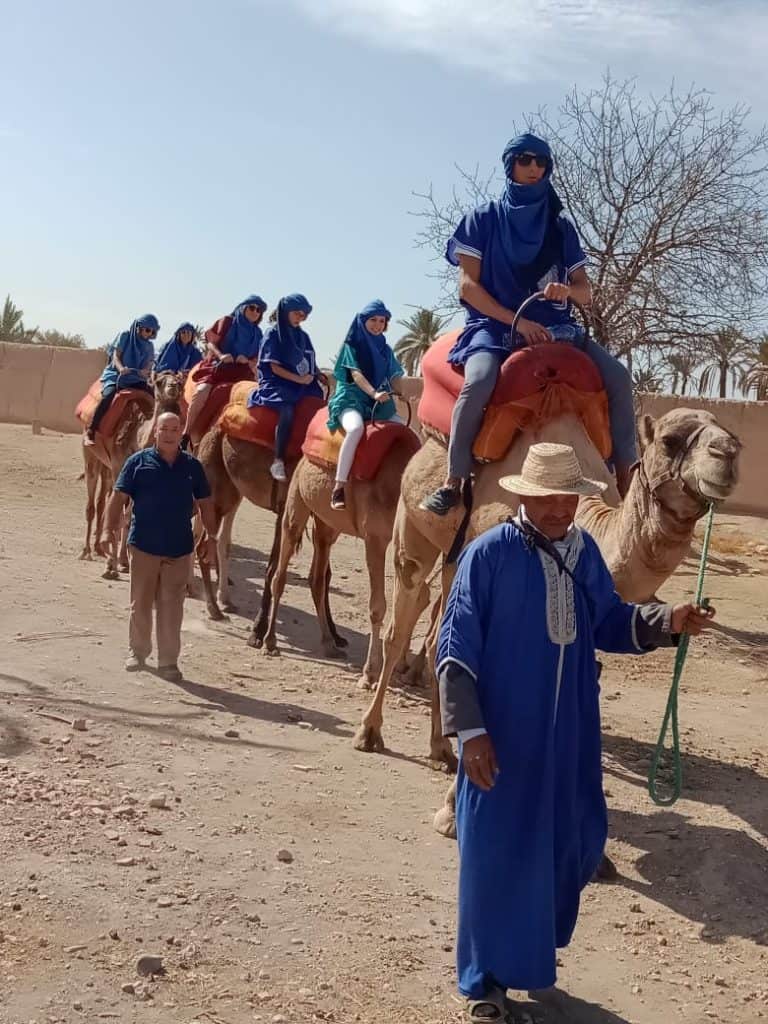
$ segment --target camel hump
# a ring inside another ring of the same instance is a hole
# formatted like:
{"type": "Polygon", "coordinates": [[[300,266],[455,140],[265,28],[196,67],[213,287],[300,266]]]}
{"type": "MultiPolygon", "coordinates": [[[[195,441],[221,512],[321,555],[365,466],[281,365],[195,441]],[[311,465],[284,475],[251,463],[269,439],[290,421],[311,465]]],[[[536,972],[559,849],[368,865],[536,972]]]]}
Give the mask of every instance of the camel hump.
{"type": "MultiPolygon", "coordinates": [[[[520,430],[540,426],[570,412],[578,415],[601,455],[608,459],[611,449],[607,399],[599,369],[586,354],[570,344],[552,343],[533,347],[525,347],[511,354],[501,367],[498,380],[473,449],[475,457],[481,461],[494,461],[503,458],[520,430]]],[[[454,332],[439,339],[431,348],[423,363],[424,387],[418,411],[419,418],[424,425],[445,435],[449,435],[452,411],[463,383],[461,368],[448,363],[447,356],[458,335],[454,332]]]]}
{"type": "MultiPolygon", "coordinates": [[[[351,480],[370,481],[375,479],[383,463],[395,444],[403,444],[410,447],[413,455],[421,447],[417,434],[404,424],[391,421],[375,421],[366,425],[365,432],[356,450],[351,472],[351,480]]],[[[332,470],[336,468],[344,433],[341,429],[331,432],[327,427],[328,411],[327,407],[318,411],[310,422],[302,450],[307,459],[322,468],[332,470]]]]}
{"type": "MultiPolygon", "coordinates": [[[[232,390],[232,397],[220,415],[218,425],[226,436],[249,442],[272,450],[278,419],[278,413],[275,407],[263,406],[247,407],[247,396],[254,388],[252,381],[243,401],[243,389],[235,393],[243,385],[235,385],[232,390]]],[[[291,461],[300,457],[304,440],[311,421],[317,415],[327,418],[327,411],[320,398],[305,397],[297,403],[292,429],[286,452],[287,459],[291,461]]]]}

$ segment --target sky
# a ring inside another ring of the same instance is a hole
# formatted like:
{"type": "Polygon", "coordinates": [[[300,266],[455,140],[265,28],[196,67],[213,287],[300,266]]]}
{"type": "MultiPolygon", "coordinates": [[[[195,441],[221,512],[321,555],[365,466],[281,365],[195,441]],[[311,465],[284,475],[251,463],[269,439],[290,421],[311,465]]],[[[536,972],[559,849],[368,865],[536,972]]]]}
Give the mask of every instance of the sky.
{"type": "Polygon", "coordinates": [[[763,0],[252,0],[136,0],[120,5],[97,0],[0,0],[4,50],[0,68],[0,302],[7,292],[25,312],[25,325],[82,334],[92,347],[106,343],[144,311],[159,316],[161,342],[184,320],[207,326],[255,290],[273,306],[282,294],[303,291],[315,307],[307,326],[323,363],[336,351],[354,314],[372,298],[383,298],[397,319],[438,300],[429,253],[415,247],[417,192],[430,186],[445,195],[457,180],[456,165],[493,169],[516,120],[544,103],[552,108],[575,83],[583,90],[597,85],[608,66],[615,78],[636,77],[639,89],[659,94],[671,83],[707,87],[723,107],[745,101],[761,123],[768,91],[768,4],[763,0]]]}

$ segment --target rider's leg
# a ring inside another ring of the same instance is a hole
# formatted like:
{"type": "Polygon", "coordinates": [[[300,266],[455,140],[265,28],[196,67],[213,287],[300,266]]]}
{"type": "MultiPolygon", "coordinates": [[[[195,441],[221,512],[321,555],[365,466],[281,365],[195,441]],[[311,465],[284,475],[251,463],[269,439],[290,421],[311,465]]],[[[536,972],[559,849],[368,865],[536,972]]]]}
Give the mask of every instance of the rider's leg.
{"type": "Polygon", "coordinates": [[[117,384],[106,384],[102,390],[102,396],[95,410],[90,424],[86,432],[89,438],[93,439],[96,431],[109,408],[114,398],[117,391],[117,384]]]}
{"type": "Polygon", "coordinates": [[[356,409],[345,409],[339,418],[341,426],[346,433],[339,452],[336,479],[336,486],[342,486],[348,482],[349,476],[353,463],[356,450],[364,434],[364,423],[361,415],[356,409]]]}
{"type": "Polygon", "coordinates": [[[205,404],[212,389],[212,384],[208,383],[202,383],[196,386],[195,393],[189,406],[183,433],[186,437],[191,436],[191,432],[195,422],[205,404]]]}
{"type": "Polygon", "coordinates": [[[631,468],[638,458],[633,397],[631,376],[625,366],[602,346],[590,338],[584,341],[584,350],[598,367],[602,377],[608,400],[613,451],[612,456],[616,472],[617,484],[621,497],[625,495],[631,479],[631,468]]]}
{"type": "Polygon", "coordinates": [[[479,351],[469,356],[464,367],[464,384],[454,407],[451,424],[451,432],[448,451],[448,473],[443,486],[423,500],[422,507],[437,514],[445,514],[459,502],[461,482],[470,476],[472,469],[472,446],[482,423],[485,410],[497,382],[499,370],[503,357],[499,352],[479,351]]]}

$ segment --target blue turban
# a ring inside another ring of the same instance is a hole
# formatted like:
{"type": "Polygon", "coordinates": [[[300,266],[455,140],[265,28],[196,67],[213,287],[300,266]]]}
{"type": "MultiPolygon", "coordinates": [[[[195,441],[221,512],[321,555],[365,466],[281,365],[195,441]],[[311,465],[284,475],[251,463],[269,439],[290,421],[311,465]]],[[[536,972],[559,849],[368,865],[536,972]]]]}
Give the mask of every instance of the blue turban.
{"type": "Polygon", "coordinates": [[[375,316],[384,316],[388,322],[391,318],[391,313],[381,300],[373,300],[360,311],[352,322],[345,338],[345,343],[353,350],[359,369],[374,389],[379,390],[386,381],[390,362],[388,346],[384,335],[374,335],[366,329],[365,324],[368,319],[375,316]]]}
{"type": "MultiPolygon", "coordinates": [[[[500,219],[499,234],[503,251],[510,263],[517,266],[531,265],[541,255],[542,261],[547,262],[551,258],[549,252],[541,254],[550,228],[562,208],[562,204],[550,181],[553,165],[550,147],[545,141],[528,132],[509,141],[504,149],[502,160],[507,178],[505,189],[499,204],[503,215],[500,219]],[[527,185],[514,182],[512,178],[515,157],[527,152],[547,158],[547,166],[543,176],[538,183],[527,185]]],[[[555,236],[550,239],[554,245],[555,236]]]]}

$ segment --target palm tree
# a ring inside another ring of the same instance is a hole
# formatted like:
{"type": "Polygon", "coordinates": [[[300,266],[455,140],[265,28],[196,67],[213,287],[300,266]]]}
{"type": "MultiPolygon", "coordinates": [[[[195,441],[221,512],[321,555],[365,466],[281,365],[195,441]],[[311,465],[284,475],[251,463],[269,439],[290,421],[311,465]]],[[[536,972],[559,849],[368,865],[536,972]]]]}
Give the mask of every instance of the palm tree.
{"type": "Polygon", "coordinates": [[[709,391],[716,382],[719,398],[726,398],[729,378],[734,389],[738,386],[746,370],[750,354],[750,343],[736,326],[730,325],[718,330],[706,339],[704,358],[709,360],[702,370],[699,382],[699,394],[703,395],[709,391]]]}
{"type": "Polygon", "coordinates": [[[691,349],[680,349],[667,355],[668,377],[670,381],[672,393],[678,394],[678,384],[680,388],[679,393],[684,396],[688,386],[691,382],[695,370],[700,360],[700,356],[691,349]]]}
{"type": "Polygon", "coordinates": [[[745,373],[741,385],[743,392],[748,398],[752,392],[756,401],[768,401],[768,335],[763,335],[753,353],[752,363],[745,373]]]}
{"type": "Polygon", "coordinates": [[[18,309],[7,294],[0,318],[0,341],[4,342],[27,343],[33,342],[37,333],[37,329],[29,330],[25,329],[23,322],[23,311],[18,309]]]}
{"type": "Polygon", "coordinates": [[[409,376],[420,376],[423,357],[434,342],[440,337],[451,317],[438,315],[434,309],[419,308],[408,320],[398,320],[397,323],[406,328],[407,333],[400,338],[394,346],[394,351],[409,376]]]}

